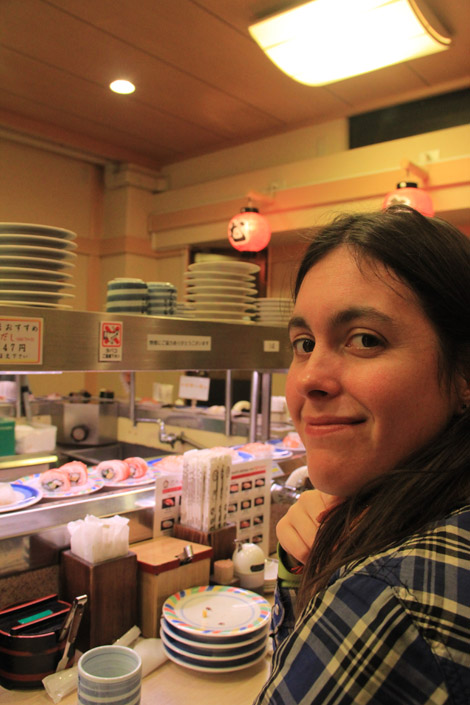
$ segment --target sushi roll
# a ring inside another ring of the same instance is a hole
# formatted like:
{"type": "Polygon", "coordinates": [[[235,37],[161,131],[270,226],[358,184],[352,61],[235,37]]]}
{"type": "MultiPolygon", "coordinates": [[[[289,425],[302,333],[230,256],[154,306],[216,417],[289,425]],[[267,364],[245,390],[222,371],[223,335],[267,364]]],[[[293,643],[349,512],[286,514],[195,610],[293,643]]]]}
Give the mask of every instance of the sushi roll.
{"type": "Polygon", "coordinates": [[[145,460],[140,457],[129,457],[123,461],[129,466],[130,476],[136,479],[143,477],[148,472],[148,466],[145,460]]]}
{"type": "Polygon", "coordinates": [[[71,486],[68,474],[59,468],[48,470],[40,474],[40,483],[42,488],[49,492],[64,492],[69,491],[71,486]]]}
{"type": "Polygon", "coordinates": [[[58,469],[63,472],[64,472],[68,475],[70,482],[71,486],[83,485],[87,483],[88,479],[88,473],[87,466],[81,461],[76,460],[67,463],[63,465],[58,469]]]}
{"type": "Polygon", "coordinates": [[[110,480],[119,482],[127,479],[130,475],[130,469],[126,462],[116,459],[112,460],[101,461],[96,467],[96,470],[101,477],[106,480],[110,480]]]}

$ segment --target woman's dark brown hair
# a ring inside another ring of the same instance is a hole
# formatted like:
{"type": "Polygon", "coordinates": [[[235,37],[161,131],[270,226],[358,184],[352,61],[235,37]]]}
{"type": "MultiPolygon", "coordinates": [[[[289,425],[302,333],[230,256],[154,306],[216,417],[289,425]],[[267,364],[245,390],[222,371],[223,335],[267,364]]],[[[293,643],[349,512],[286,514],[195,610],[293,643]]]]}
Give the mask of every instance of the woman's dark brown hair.
{"type": "MultiPolygon", "coordinates": [[[[382,212],[341,216],[314,236],[298,269],[294,292],[296,298],[306,273],[325,256],[340,245],[348,245],[357,259],[358,267],[363,262],[383,265],[389,273],[413,290],[437,334],[440,345],[440,384],[449,385],[458,373],[470,381],[470,240],[450,224],[436,218],[427,218],[412,209],[402,206],[394,206],[382,212]]],[[[304,608],[312,596],[326,586],[337,570],[391,546],[455,509],[470,501],[470,408],[455,418],[439,436],[394,468],[374,480],[332,510],[321,526],[304,569],[298,601],[299,609],[304,608]]]]}

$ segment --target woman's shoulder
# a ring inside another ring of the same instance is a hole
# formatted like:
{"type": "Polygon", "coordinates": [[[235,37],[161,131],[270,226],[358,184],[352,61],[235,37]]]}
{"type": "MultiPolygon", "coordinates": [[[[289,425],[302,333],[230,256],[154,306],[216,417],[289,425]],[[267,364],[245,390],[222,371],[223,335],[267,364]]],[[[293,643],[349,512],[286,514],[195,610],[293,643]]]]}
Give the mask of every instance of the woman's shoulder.
{"type": "Polygon", "coordinates": [[[339,572],[342,577],[354,573],[368,574],[387,579],[391,579],[394,574],[412,568],[415,563],[420,565],[424,562],[452,564],[463,569],[470,571],[470,503],[453,511],[446,516],[435,521],[397,543],[375,555],[371,555],[357,563],[347,566],[339,572]]]}

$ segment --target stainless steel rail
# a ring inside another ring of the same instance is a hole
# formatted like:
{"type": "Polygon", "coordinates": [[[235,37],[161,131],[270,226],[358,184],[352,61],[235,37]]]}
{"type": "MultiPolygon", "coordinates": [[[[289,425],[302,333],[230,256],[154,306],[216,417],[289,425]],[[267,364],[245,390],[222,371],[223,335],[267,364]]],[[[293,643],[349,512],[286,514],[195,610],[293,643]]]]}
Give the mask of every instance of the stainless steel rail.
{"type": "Polygon", "coordinates": [[[242,322],[232,323],[130,314],[116,314],[1,306],[1,318],[10,317],[17,319],[40,318],[42,322],[42,364],[23,363],[14,355],[7,359],[0,353],[0,372],[20,373],[58,371],[92,371],[187,370],[193,369],[212,370],[254,370],[274,372],[285,372],[290,362],[290,354],[285,330],[281,327],[263,326],[242,322]],[[120,322],[122,326],[122,345],[119,352],[120,359],[103,361],[100,333],[102,322],[120,322]]]}

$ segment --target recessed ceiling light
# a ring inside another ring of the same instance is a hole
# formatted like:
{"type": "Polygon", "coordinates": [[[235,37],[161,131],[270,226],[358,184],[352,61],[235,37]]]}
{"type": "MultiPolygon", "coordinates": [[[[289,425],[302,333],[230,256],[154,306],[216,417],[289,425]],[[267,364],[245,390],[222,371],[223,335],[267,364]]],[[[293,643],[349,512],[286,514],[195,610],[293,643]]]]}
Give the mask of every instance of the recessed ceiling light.
{"type": "Polygon", "coordinates": [[[109,87],[114,92],[121,94],[132,94],[135,90],[135,85],[129,81],[124,79],[120,79],[112,82],[109,87]]]}

